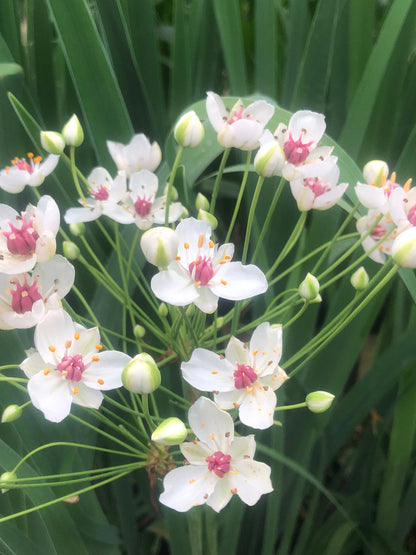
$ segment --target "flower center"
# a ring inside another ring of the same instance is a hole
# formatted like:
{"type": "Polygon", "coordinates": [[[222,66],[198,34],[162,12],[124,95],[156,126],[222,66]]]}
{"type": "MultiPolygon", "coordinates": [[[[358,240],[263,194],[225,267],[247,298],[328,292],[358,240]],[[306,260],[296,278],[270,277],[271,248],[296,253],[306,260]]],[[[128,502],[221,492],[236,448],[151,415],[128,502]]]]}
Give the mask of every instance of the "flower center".
{"type": "Polygon", "coordinates": [[[2,231],[7,240],[7,248],[11,254],[26,255],[32,254],[35,250],[36,246],[36,242],[39,237],[39,235],[33,227],[33,220],[31,219],[27,223],[23,214],[21,228],[17,228],[9,221],[8,223],[11,229],[10,233],[2,231]]]}
{"type": "Polygon", "coordinates": [[[244,108],[242,105],[239,110],[233,110],[228,120],[227,121],[228,124],[231,124],[241,119],[243,119],[243,114],[244,108]]]}
{"type": "Polygon", "coordinates": [[[73,356],[64,356],[61,360],[61,362],[57,365],[57,369],[61,372],[62,376],[71,381],[79,382],[82,378],[82,374],[85,369],[81,353],[73,356]]]}
{"type": "Polygon", "coordinates": [[[90,190],[91,195],[97,200],[102,201],[107,200],[109,196],[108,190],[107,190],[105,186],[101,185],[99,185],[99,187],[95,190],[90,190]]]}
{"type": "Polygon", "coordinates": [[[225,474],[229,473],[230,467],[231,456],[225,454],[220,451],[218,451],[205,459],[208,464],[208,468],[210,471],[215,473],[218,477],[223,478],[225,474]]]}
{"type": "Polygon", "coordinates": [[[408,221],[414,226],[416,226],[416,205],[414,205],[409,209],[408,214],[408,221]]]}
{"type": "Polygon", "coordinates": [[[11,305],[14,312],[21,314],[32,310],[33,303],[43,298],[39,293],[37,280],[35,279],[32,285],[29,286],[27,282],[27,277],[25,276],[23,285],[22,286],[18,280],[11,281],[16,285],[16,290],[11,290],[10,292],[12,296],[12,301],[11,305]]]}
{"type": "Polygon", "coordinates": [[[237,364],[237,370],[234,371],[234,382],[236,389],[243,389],[250,386],[257,380],[257,375],[254,371],[252,367],[245,365],[241,364],[237,364]]]}
{"type": "Polygon", "coordinates": [[[138,197],[138,198],[134,204],[135,209],[136,213],[142,217],[148,216],[149,215],[151,211],[152,203],[150,196],[149,199],[138,197]]]}
{"type": "Polygon", "coordinates": [[[304,185],[307,187],[311,189],[315,196],[316,197],[323,195],[330,186],[322,183],[319,178],[307,178],[305,179],[304,180],[304,185]]]}
{"type": "Polygon", "coordinates": [[[382,238],[387,232],[387,229],[383,226],[379,224],[374,227],[370,234],[373,239],[378,240],[382,238]]]}
{"type": "Polygon", "coordinates": [[[203,257],[199,256],[194,262],[189,263],[189,271],[192,277],[201,285],[206,286],[214,274],[211,258],[205,256],[203,257]]]}
{"type": "MultiPolygon", "coordinates": [[[[26,171],[31,174],[37,169],[37,165],[42,161],[42,156],[37,156],[35,157],[33,153],[29,152],[27,155],[31,162],[27,162],[25,158],[20,158],[15,157],[11,162],[12,165],[19,170],[26,171]]],[[[10,165],[5,167],[6,173],[9,173],[10,169],[10,165]]]]}
{"type": "Polygon", "coordinates": [[[307,143],[303,143],[301,136],[296,142],[292,136],[289,132],[289,138],[285,142],[283,148],[286,159],[290,164],[297,165],[303,163],[307,158],[310,152],[309,148],[313,143],[313,141],[307,143]]]}

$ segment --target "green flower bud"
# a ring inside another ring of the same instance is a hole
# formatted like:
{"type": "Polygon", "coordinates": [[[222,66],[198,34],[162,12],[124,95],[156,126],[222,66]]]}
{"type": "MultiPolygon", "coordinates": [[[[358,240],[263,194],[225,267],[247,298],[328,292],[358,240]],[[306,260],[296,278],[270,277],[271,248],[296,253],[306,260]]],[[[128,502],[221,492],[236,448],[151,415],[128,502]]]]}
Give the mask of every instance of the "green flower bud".
{"type": "Polygon", "coordinates": [[[160,316],[164,318],[167,317],[168,313],[168,309],[166,304],[165,303],[161,303],[158,308],[158,312],[160,316]]]}
{"type": "Polygon", "coordinates": [[[283,151],[277,140],[268,142],[261,146],[254,159],[254,167],[256,172],[263,177],[268,177],[280,175],[285,161],[285,156],[283,151]]]}
{"type": "MultiPolygon", "coordinates": [[[[177,201],[179,197],[177,189],[173,186],[171,187],[170,200],[172,202],[173,202],[177,201]]],[[[163,195],[166,196],[167,196],[169,184],[167,183],[164,188],[163,195]]]]}
{"type": "Polygon", "coordinates": [[[73,115],[63,128],[62,133],[64,139],[67,145],[77,147],[81,145],[84,139],[84,133],[81,125],[76,115],[74,113],[73,115]]]}
{"type": "Polygon", "coordinates": [[[193,111],[189,111],[182,116],[177,123],[174,130],[174,137],[178,144],[184,147],[196,147],[202,142],[205,133],[204,128],[197,114],[193,111]]]}
{"type": "MultiPolygon", "coordinates": [[[[298,289],[300,296],[304,299],[308,301],[315,301],[315,298],[318,302],[319,289],[320,285],[316,277],[309,273],[308,274],[300,285],[298,289]]],[[[321,299],[319,296],[319,303],[321,299]]]]}
{"type": "Polygon", "coordinates": [[[195,306],[194,304],[190,304],[187,308],[185,312],[187,316],[187,317],[191,317],[195,312],[195,306]]]}
{"type": "Polygon", "coordinates": [[[375,183],[378,187],[382,186],[383,182],[388,176],[389,170],[386,162],[379,160],[372,160],[365,165],[363,169],[363,173],[366,183],[370,184],[375,183]]]}
{"type": "Polygon", "coordinates": [[[69,226],[71,233],[75,236],[81,236],[85,234],[85,224],[82,222],[77,222],[75,223],[71,223],[69,226]]]}
{"type": "Polygon", "coordinates": [[[74,243],[70,241],[64,241],[63,244],[63,250],[65,257],[69,260],[76,260],[78,257],[80,253],[78,246],[74,243]]]}
{"type": "Polygon", "coordinates": [[[153,358],[148,353],[140,353],[133,358],[122,371],[122,383],[127,390],[134,393],[145,394],[149,394],[155,391],[161,383],[161,374],[153,358]]]}
{"type": "Polygon", "coordinates": [[[165,227],[156,227],[146,231],[142,236],[140,243],[143,253],[147,261],[159,268],[165,268],[177,257],[178,241],[178,237],[173,229],[165,227]]]}
{"type": "Polygon", "coordinates": [[[355,290],[360,291],[364,290],[368,285],[369,281],[369,277],[365,269],[361,265],[352,275],[350,281],[355,290]]]}
{"type": "Polygon", "coordinates": [[[0,483],[1,493],[5,493],[6,492],[13,487],[14,483],[16,479],[16,474],[13,472],[4,472],[0,477],[0,483]]]}
{"type": "Polygon", "coordinates": [[[146,334],[146,330],[143,326],[139,325],[136,325],[134,328],[133,332],[135,337],[138,339],[142,339],[145,335],[146,334]]]}
{"type": "Polygon", "coordinates": [[[65,147],[65,141],[61,134],[56,132],[50,131],[41,131],[40,135],[42,147],[49,153],[53,154],[58,155],[62,154],[65,147]]]}
{"type": "Polygon", "coordinates": [[[22,414],[22,409],[20,406],[13,404],[14,405],[9,405],[3,412],[1,419],[1,423],[9,423],[13,421],[19,419],[22,414]]]}
{"type": "Polygon", "coordinates": [[[189,217],[189,213],[188,209],[184,206],[183,205],[183,210],[181,215],[181,219],[185,219],[189,217]]]}
{"type": "Polygon", "coordinates": [[[330,408],[335,397],[333,394],[323,391],[316,391],[310,393],[306,396],[305,400],[307,407],[311,412],[318,413],[324,412],[330,408]]]}
{"type": "Polygon", "coordinates": [[[202,193],[198,193],[196,198],[195,205],[196,209],[199,210],[201,209],[207,211],[209,210],[209,205],[210,205],[209,201],[202,193]]]}
{"type": "Polygon", "coordinates": [[[392,247],[392,257],[398,266],[410,268],[416,268],[416,227],[411,227],[398,235],[394,241],[392,247]]]}
{"type": "Polygon", "coordinates": [[[216,217],[212,214],[204,210],[200,209],[198,212],[198,220],[204,221],[204,222],[208,223],[213,231],[217,228],[218,222],[216,217]]]}
{"type": "Polygon", "coordinates": [[[152,434],[151,438],[153,442],[159,443],[163,445],[176,445],[180,444],[185,440],[187,435],[187,431],[185,426],[183,422],[178,418],[174,417],[170,417],[165,420],[156,428],[152,434]]]}

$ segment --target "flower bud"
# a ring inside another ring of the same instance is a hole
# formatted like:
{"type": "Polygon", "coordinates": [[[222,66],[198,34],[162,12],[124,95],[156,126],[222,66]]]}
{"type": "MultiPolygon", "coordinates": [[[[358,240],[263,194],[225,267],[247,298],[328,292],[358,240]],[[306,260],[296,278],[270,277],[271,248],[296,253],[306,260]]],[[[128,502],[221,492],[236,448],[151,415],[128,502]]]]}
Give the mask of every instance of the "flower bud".
{"type": "MultiPolygon", "coordinates": [[[[177,189],[173,186],[171,187],[170,196],[170,201],[173,202],[177,201],[179,197],[177,189]]],[[[164,188],[163,193],[164,196],[167,196],[168,192],[169,184],[167,183],[164,188]]]]}
{"type": "Polygon", "coordinates": [[[158,308],[158,312],[161,317],[166,317],[168,314],[168,309],[166,304],[165,303],[161,303],[158,308]]]}
{"type": "Polygon", "coordinates": [[[189,217],[189,213],[188,209],[184,206],[182,206],[183,210],[182,209],[181,219],[185,219],[189,217]]]}
{"type": "Polygon", "coordinates": [[[189,111],[182,116],[177,123],[174,130],[174,137],[178,144],[184,147],[195,147],[200,144],[204,137],[204,128],[198,116],[194,111],[189,111]]]}
{"type": "Polygon", "coordinates": [[[280,175],[285,161],[285,155],[280,145],[277,140],[273,140],[262,145],[256,155],[254,161],[254,167],[256,172],[263,177],[268,177],[280,175]]]}
{"type": "Polygon", "coordinates": [[[191,317],[195,312],[195,306],[194,304],[190,304],[186,309],[186,311],[185,312],[187,317],[191,317]]]}
{"type": "Polygon", "coordinates": [[[1,419],[1,423],[9,423],[13,421],[19,419],[22,414],[22,408],[19,406],[15,404],[11,405],[9,405],[3,412],[1,419]]]}
{"type": "Polygon", "coordinates": [[[140,353],[134,357],[132,361],[123,369],[121,378],[124,386],[130,392],[142,394],[149,394],[155,391],[159,386],[161,382],[161,374],[153,358],[148,353],[140,353]]]}
{"type": "Polygon", "coordinates": [[[171,417],[166,419],[156,428],[152,434],[151,438],[153,442],[159,443],[163,445],[177,445],[183,442],[186,438],[187,434],[187,430],[183,422],[179,418],[171,417]]]}
{"type": "Polygon", "coordinates": [[[80,253],[78,246],[74,243],[70,241],[64,241],[63,244],[63,248],[64,256],[69,260],[76,260],[78,257],[80,253]]]}
{"type": "Polygon", "coordinates": [[[316,277],[309,273],[308,274],[300,285],[298,289],[300,296],[304,299],[308,301],[314,301],[318,297],[319,293],[319,289],[320,285],[316,277]]]}
{"type": "Polygon", "coordinates": [[[333,394],[323,391],[316,391],[310,393],[306,396],[305,400],[307,407],[311,412],[318,413],[324,412],[330,408],[335,397],[333,394]]]}
{"type": "Polygon", "coordinates": [[[135,337],[138,339],[142,339],[145,335],[146,333],[146,329],[142,326],[138,324],[134,327],[134,328],[133,332],[135,337]]]}
{"type": "Polygon", "coordinates": [[[13,486],[16,479],[16,474],[13,472],[4,472],[0,477],[0,483],[1,493],[5,493],[6,492],[13,486]]]}
{"type": "Polygon", "coordinates": [[[69,225],[70,230],[73,236],[81,236],[85,234],[85,224],[82,222],[74,222],[69,225]]]}
{"type": "Polygon", "coordinates": [[[61,134],[56,132],[50,131],[41,131],[40,135],[42,147],[49,153],[57,155],[61,155],[65,147],[65,143],[64,139],[61,134]]]}
{"type": "Polygon", "coordinates": [[[157,227],[148,230],[143,234],[140,243],[144,255],[147,261],[159,268],[165,268],[177,257],[178,241],[178,237],[173,229],[165,227],[157,227]]]}
{"type": "Polygon", "coordinates": [[[77,147],[81,145],[84,139],[84,133],[81,125],[76,115],[74,113],[69,121],[64,125],[62,132],[63,137],[67,145],[77,147]]]}
{"type": "Polygon", "coordinates": [[[398,235],[394,241],[392,247],[392,257],[398,266],[410,268],[416,268],[416,227],[411,227],[398,235]]]}
{"type": "Polygon", "coordinates": [[[369,277],[365,269],[361,266],[353,273],[350,280],[352,285],[357,291],[361,291],[365,289],[368,285],[369,281],[369,277]]]}
{"type": "Polygon", "coordinates": [[[195,204],[196,209],[199,210],[201,209],[207,211],[209,210],[209,205],[210,205],[209,201],[203,194],[199,192],[197,195],[196,199],[195,204]]]}
{"type": "Polygon", "coordinates": [[[365,165],[363,169],[363,173],[366,183],[370,184],[375,183],[379,187],[382,185],[383,177],[387,179],[389,170],[386,162],[379,160],[372,160],[365,165]]]}
{"type": "Polygon", "coordinates": [[[204,210],[200,209],[199,208],[198,215],[198,220],[200,220],[209,224],[209,225],[213,231],[217,228],[218,222],[216,217],[212,214],[204,210]]]}

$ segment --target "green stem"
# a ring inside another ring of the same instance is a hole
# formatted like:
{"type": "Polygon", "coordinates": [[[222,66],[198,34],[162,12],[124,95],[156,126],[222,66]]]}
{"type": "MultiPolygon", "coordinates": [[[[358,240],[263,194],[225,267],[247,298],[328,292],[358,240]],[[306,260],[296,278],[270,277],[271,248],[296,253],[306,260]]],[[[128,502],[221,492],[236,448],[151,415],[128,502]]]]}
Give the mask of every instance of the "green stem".
{"type": "Polygon", "coordinates": [[[215,182],[210,205],[210,210],[209,208],[210,213],[214,215],[216,202],[219,190],[220,184],[227,160],[231,150],[231,147],[224,150],[219,169],[215,182]]]}
{"type": "Polygon", "coordinates": [[[179,146],[179,148],[175,158],[168,184],[168,187],[166,199],[165,226],[167,226],[169,222],[169,208],[171,203],[172,195],[172,190],[178,166],[184,150],[184,146],[179,146]]]}
{"type": "Polygon", "coordinates": [[[254,219],[254,215],[264,180],[264,176],[259,176],[258,179],[253,197],[251,202],[250,207],[247,223],[246,232],[243,250],[242,258],[242,262],[244,265],[247,259],[247,254],[251,235],[251,231],[254,219]]]}
{"type": "Polygon", "coordinates": [[[266,278],[272,275],[279,265],[290,252],[295,245],[299,238],[303,230],[307,215],[307,212],[302,212],[285,246],[278,257],[275,262],[266,274],[266,278]]]}
{"type": "Polygon", "coordinates": [[[278,411],[292,410],[294,409],[303,408],[307,406],[307,404],[306,402],[302,402],[302,403],[293,404],[293,405],[280,406],[275,408],[275,412],[278,411]]]}
{"type": "Polygon", "coordinates": [[[235,206],[231,222],[224,242],[228,243],[232,233],[235,223],[243,197],[246,184],[249,172],[252,151],[248,151],[247,156],[245,168],[243,177],[239,192],[235,206]]]}

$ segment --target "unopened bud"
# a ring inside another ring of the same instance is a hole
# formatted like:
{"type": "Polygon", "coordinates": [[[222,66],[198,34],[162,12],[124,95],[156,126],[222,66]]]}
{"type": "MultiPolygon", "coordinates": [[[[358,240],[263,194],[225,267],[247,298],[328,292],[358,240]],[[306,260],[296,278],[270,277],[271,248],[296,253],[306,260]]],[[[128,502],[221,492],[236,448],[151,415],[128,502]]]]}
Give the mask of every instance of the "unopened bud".
{"type": "Polygon", "coordinates": [[[308,409],[312,412],[316,413],[320,413],[324,412],[330,408],[335,397],[333,394],[323,391],[316,391],[308,394],[305,399],[306,404],[308,409]]]}
{"type": "Polygon", "coordinates": [[[158,312],[161,317],[165,318],[168,314],[168,308],[166,304],[165,303],[161,303],[158,308],[158,312]]]}
{"type": "Polygon", "coordinates": [[[369,281],[369,277],[365,269],[362,266],[356,270],[352,275],[350,280],[352,285],[357,291],[361,291],[365,289],[368,285],[369,281]]]}
{"type": "Polygon", "coordinates": [[[198,116],[194,111],[189,111],[182,116],[177,123],[174,130],[174,137],[178,144],[184,147],[195,147],[200,144],[204,137],[204,128],[198,116]]]}
{"type": "Polygon", "coordinates": [[[182,209],[181,219],[185,219],[189,217],[189,213],[188,209],[184,206],[182,206],[183,211],[182,209]]]}
{"type": "MultiPolygon", "coordinates": [[[[309,273],[308,274],[300,285],[298,289],[300,296],[304,299],[308,301],[315,301],[319,294],[319,290],[320,286],[318,281],[316,277],[309,273]]],[[[319,302],[321,300],[319,297],[319,302]]]]}
{"type": "Polygon", "coordinates": [[[61,155],[65,147],[65,141],[62,135],[59,133],[51,131],[41,131],[40,135],[42,147],[49,153],[57,155],[61,155]]]}
{"type": "Polygon", "coordinates": [[[170,417],[165,420],[156,428],[152,434],[151,438],[153,442],[159,443],[163,445],[176,445],[180,444],[185,440],[187,435],[187,431],[185,426],[183,422],[178,418],[174,417],[170,417]]]}
{"type": "Polygon", "coordinates": [[[208,223],[212,230],[214,230],[217,228],[218,224],[217,218],[212,214],[208,212],[205,210],[200,209],[198,212],[198,220],[208,223]]]}
{"type": "Polygon", "coordinates": [[[363,169],[363,175],[366,183],[371,184],[373,183],[379,187],[383,185],[383,180],[388,177],[389,170],[388,166],[385,161],[377,160],[372,160],[365,165],[363,169]]]}
{"type": "Polygon", "coordinates": [[[80,253],[78,246],[74,243],[70,241],[64,241],[63,244],[63,250],[65,257],[69,260],[76,260],[78,257],[80,253]]]}
{"type": "Polygon", "coordinates": [[[12,488],[16,479],[16,474],[13,472],[4,472],[0,477],[0,483],[1,493],[5,493],[6,492],[11,488],[12,488]]]}
{"type": "Polygon", "coordinates": [[[185,312],[187,317],[191,317],[195,312],[195,306],[194,304],[190,304],[186,309],[186,311],[185,312]]]}
{"type": "Polygon", "coordinates": [[[142,339],[145,335],[146,333],[146,329],[142,326],[138,324],[134,327],[134,328],[133,332],[135,337],[138,339],[142,339]]]}
{"type": "Polygon", "coordinates": [[[73,236],[81,236],[85,234],[85,224],[82,222],[74,222],[69,225],[70,230],[73,236]]]}
{"type": "Polygon", "coordinates": [[[156,227],[146,231],[142,236],[140,243],[143,253],[147,261],[159,268],[165,268],[177,257],[178,243],[178,237],[173,229],[165,227],[156,227]]]}
{"type": "Polygon", "coordinates": [[[155,391],[161,383],[161,374],[153,358],[148,353],[140,353],[134,357],[132,361],[123,369],[121,378],[124,386],[130,392],[142,394],[149,394],[155,391]]]}
{"type": "Polygon", "coordinates": [[[9,405],[3,412],[1,419],[1,423],[9,423],[21,417],[22,413],[22,409],[20,406],[13,404],[14,405],[9,405]]]}
{"type": "Polygon", "coordinates": [[[67,145],[77,147],[81,145],[84,139],[84,133],[81,125],[76,115],[74,113],[73,115],[63,128],[62,133],[64,139],[67,145]]]}
{"type": "Polygon", "coordinates": [[[285,161],[285,155],[280,145],[277,140],[273,140],[261,146],[254,159],[254,167],[256,172],[263,177],[268,177],[280,175],[285,161]]]}
{"type": "Polygon", "coordinates": [[[199,192],[197,195],[196,199],[195,204],[196,209],[199,210],[201,209],[206,211],[209,210],[209,206],[210,204],[208,199],[203,194],[199,192]]]}
{"type": "MultiPolygon", "coordinates": [[[[172,185],[170,192],[170,201],[173,202],[177,201],[179,197],[177,189],[173,186],[172,185]]],[[[168,183],[167,183],[164,188],[163,195],[166,196],[167,196],[169,185],[168,183]]]]}
{"type": "Polygon", "coordinates": [[[392,247],[392,257],[398,266],[410,268],[416,268],[416,227],[411,227],[398,235],[394,241],[392,247]]]}

